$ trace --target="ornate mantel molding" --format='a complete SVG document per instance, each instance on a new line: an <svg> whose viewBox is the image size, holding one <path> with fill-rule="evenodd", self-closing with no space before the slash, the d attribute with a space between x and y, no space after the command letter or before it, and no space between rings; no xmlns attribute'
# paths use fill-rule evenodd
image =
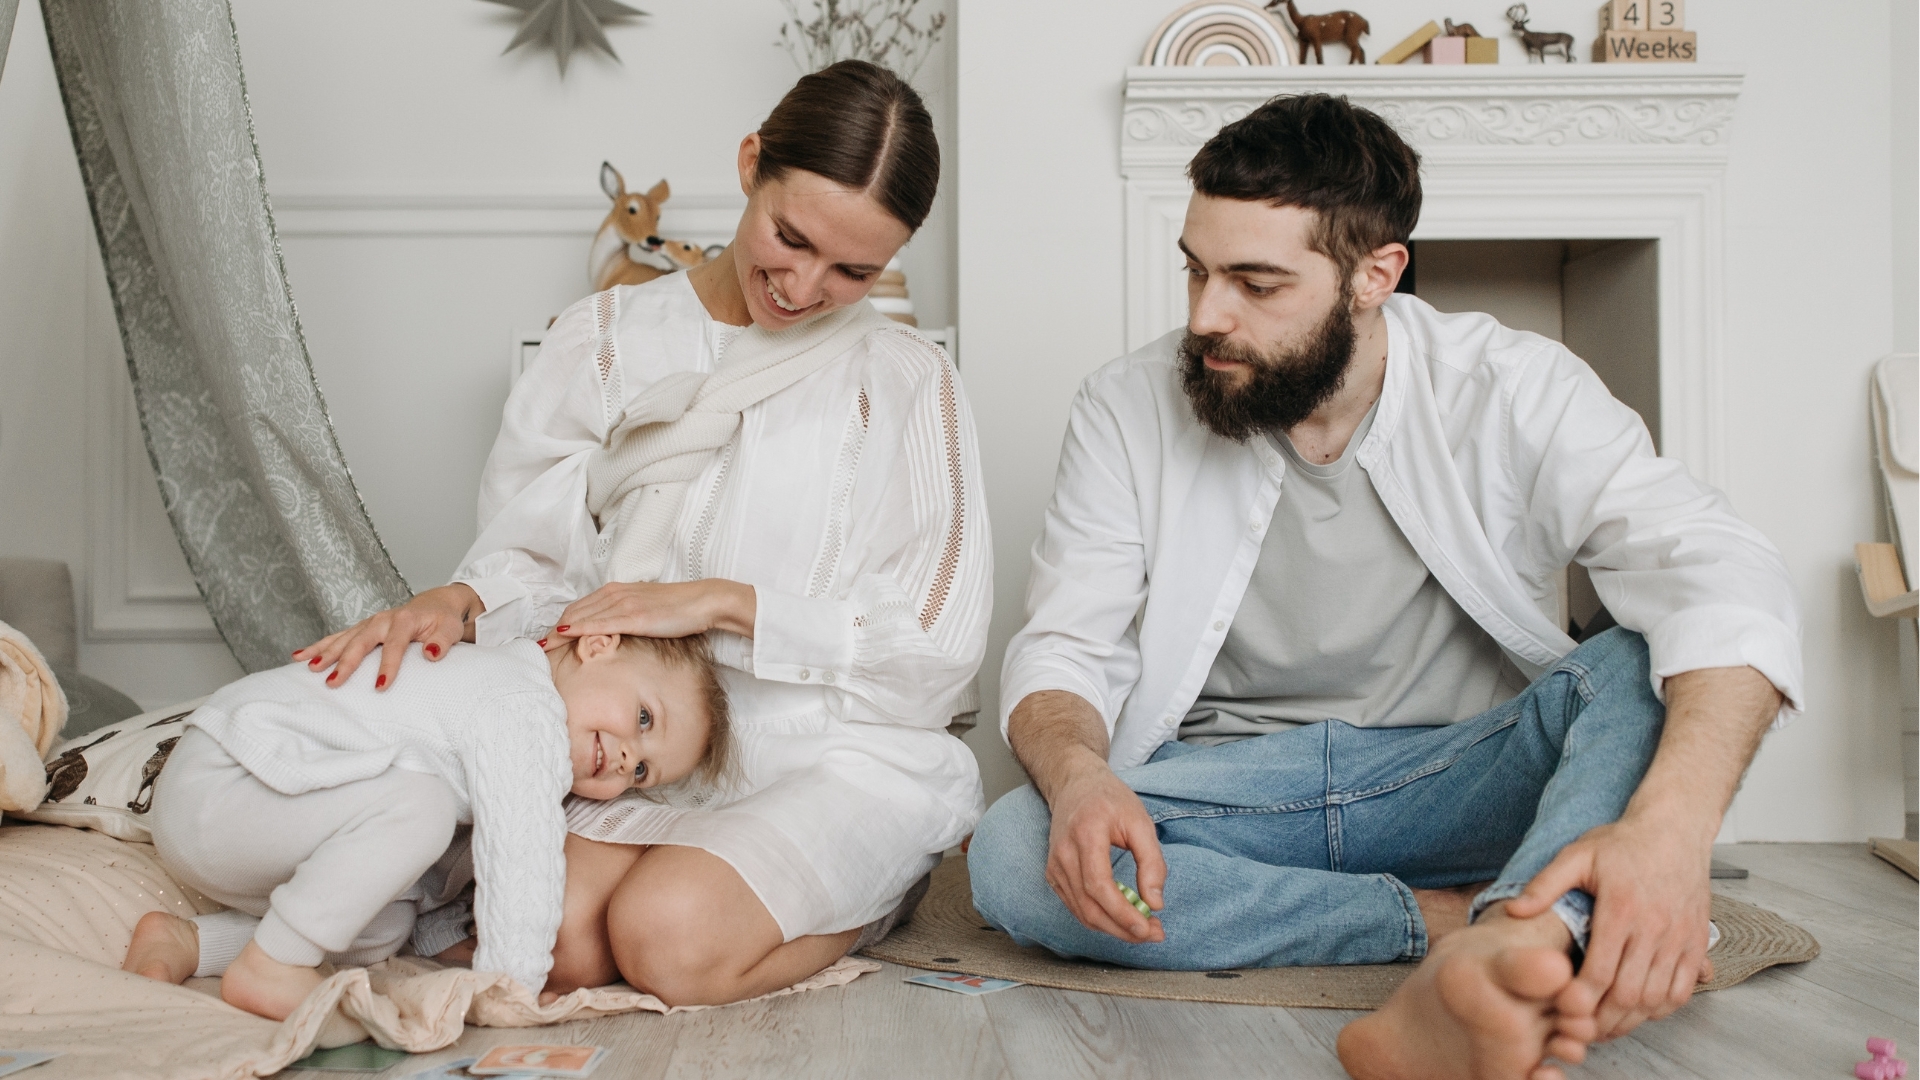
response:
<svg viewBox="0 0 1920 1080"><path fill-rule="evenodd" d="M1121 147L1122 174L1181 165L1215 132L1276 94L1313 91L1339 93L1385 116L1428 157L1501 159L1578 156L1643 161L1724 163L1733 111L1744 78L1738 71L1689 65L1577 65L1508 65L1388 68L1320 66L1266 69L1251 78L1244 68L1133 67L1127 71Z"/></svg>

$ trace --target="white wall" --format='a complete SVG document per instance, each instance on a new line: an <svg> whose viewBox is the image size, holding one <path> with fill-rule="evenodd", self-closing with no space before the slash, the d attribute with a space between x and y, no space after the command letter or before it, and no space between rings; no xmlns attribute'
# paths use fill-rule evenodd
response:
<svg viewBox="0 0 1920 1080"><path fill-rule="evenodd" d="M1894 630L1865 616L1851 569L1851 545L1875 532L1863 407L1867 368L1895 345L1894 280L1912 283L1913 240L1904 238L1898 274L1890 234L1892 57L1912 69L1912 16L1891 50L1861 46L1880 34L1810 33L1786 4L1693 0L1687 13L1705 61L1746 70L1728 177L1728 488L1735 505L1782 547L1805 604L1809 713L1795 725L1769 738L1729 821L1729 837L1751 839L1855 839L1899 833L1902 808ZM1027 554L1049 495L1067 404L1081 377L1120 352L1122 331L1122 217L1117 135L1122 75L1172 0L1118 0L1098 6L966 0L958 45L960 132L959 289L967 384L981 425L999 572L985 688L993 700L1004 642L1021 621ZM1376 56L1434 14L1413 0L1375 0L1366 6ZM1585 56L1598 5L1587 0L1533 0L1534 29L1573 31ZM1830 24L1890 27L1890 0L1856 0L1822 10ZM975 732L993 794L1020 779L994 734ZM1493 34L1506 3L1477 0L1452 14ZM1511 36L1502 42L1503 62L1523 62Z"/></svg>

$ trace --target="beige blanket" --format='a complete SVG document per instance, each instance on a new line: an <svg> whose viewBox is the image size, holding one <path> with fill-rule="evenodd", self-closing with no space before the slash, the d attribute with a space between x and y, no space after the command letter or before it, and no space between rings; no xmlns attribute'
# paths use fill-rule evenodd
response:
<svg viewBox="0 0 1920 1080"><path fill-rule="evenodd" d="M417 958L397 958L369 969L345 969L324 982L286 1022L275 1023L232 1008L218 999L216 980L194 980L192 988L168 985L118 971L137 919L149 910L166 910L185 916L219 907L172 881L148 845L123 842L93 831L54 826L10 824L0 828L0 1047L59 1052L62 1056L33 1070L33 1080L62 1080L111 1076L142 1080L224 1080L270 1075L310 1052L319 1028L336 1005L367 1027L381 1045L416 1053L442 1048L458 1040L465 1023L505 1027L524 1027L623 1012L679 1012L623 985L575 992L544 1007L508 976L445 968ZM880 965L850 958L775 996L844 984Z"/></svg>
<svg viewBox="0 0 1920 1080"><path fill-rule="evenodd" d="M68 716L68 706L61 688L39 651L25 636L4 622L0 622L0 817L4 811L29 811L39 804L47 792L43 757L53 744Z"/></svg>

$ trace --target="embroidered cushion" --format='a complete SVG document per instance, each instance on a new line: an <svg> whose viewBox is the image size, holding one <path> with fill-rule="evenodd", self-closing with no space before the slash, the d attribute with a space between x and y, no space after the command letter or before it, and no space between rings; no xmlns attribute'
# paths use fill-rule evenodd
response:
<svg viewBox="0 0 1920 1080"><path fill-rule="evenodd" d="M154 783L184 728L184 721L205 698L146 713L66 740L53 748L46 760L48 792L42 804L30 812L8 815L33 821L94 829L124 841L151 843L151 833L144 816L150 810Z"/></svg>

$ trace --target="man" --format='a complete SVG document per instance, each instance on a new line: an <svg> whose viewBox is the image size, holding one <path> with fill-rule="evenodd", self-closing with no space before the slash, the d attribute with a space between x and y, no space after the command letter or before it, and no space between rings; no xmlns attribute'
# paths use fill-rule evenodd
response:
<svg viewBox="0 0 1920 1080"><path fill-rule="evenodd" d="M1095 372L1075 399L1053 499L1033 555L1026 627L1009 644L1002 682L1003 732L1034 783L998 801L977 829L969 854L978 910L1023 943L1130 966L1172 969L1425 960L1386 1006L1341 1033L1340 1057L1355 1077L1553 1078L1600 1040L1677 1009L1707 973L1710 850L1723 813L1766 728L1801 708L1798 612L1778 552L1678 463L1656 457L1643 423L1564 347L1477 315L1445 315L1396 290L1421 202L1417 156L1382 119L1337 97L1277 98L1214 136L1188 168L1195 187L1180 242L1189 276L1189 326ZM1577 559L1620 626L1577 646L1557 621L1557 573ZM1115 881L1132 882L1156 916L1135 910Z"/></svg>

